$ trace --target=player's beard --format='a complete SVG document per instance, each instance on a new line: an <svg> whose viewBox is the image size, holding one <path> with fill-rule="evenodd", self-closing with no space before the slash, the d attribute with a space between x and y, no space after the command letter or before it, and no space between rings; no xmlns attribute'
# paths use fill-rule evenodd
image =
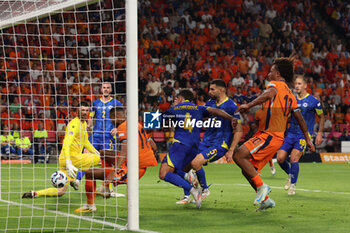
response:
<svg viewBox="0 0 350 233"><path fill-rule="evenodd" d="M103 96L105 98L107 98L111 95L108 93L104 93Z"/></svg>
<svg viewBox="0 0 350 233"><path fill-rule="evenodd" d="M81 119L82 121L86 121L88 118L88 114L81 114Z"/></svg>
<svg viewBox="0 0 350 233"><path fill-rule="evenodd" d="M209 97L213 100L217 100L219 98L217 96L213 95L209 95Z"/></svg>

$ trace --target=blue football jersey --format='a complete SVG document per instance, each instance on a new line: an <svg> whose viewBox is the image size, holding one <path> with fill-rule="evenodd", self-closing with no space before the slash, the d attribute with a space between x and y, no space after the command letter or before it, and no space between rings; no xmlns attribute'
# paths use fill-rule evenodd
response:
<svg viewBox="0 0 350 233"><path fill-rule="evenodd" d="M233 133L232 135L233 129L232 131L231 121L228 120L220 117L212 116L210 117L214 119L217 121L221 121L221 128L211 127L207 129L206 130L201 143L202 144L206 146L211 146L215 145L224 147L225 149L229 149L232 139ZM209 100L206 104L205 106L212 107L220 109L240 120L240 114L234 112L236 111L238 107L235 102L231 99L230 98L226 98L226 100L220 104L218 106L215 100Z"/></svg>
<svg viewBox="0 0 350 233"><path fill-rule="evenodd" d="M197 148L200 140L200 134L202 127L197 127L196 121L203 121L203 118L209 115L208 110L207 112L208 107L204 106L199 106L187 101L184 102L176 105L166 111L163 115L163 119L165 122L165 124L175 127L174 137L174 141L181 143L188 146ZM176 122L176 126L170 125L170 120L174 125ZM195 124L189 124L190 122Z"/></svg>
<svg viewBox="0 0 350 233"><path fill-rule="evenodd" d="M118 100L114 99L111 97L109 101L105 102L102 101L102 99L95 100L93 103L91 114L89 115L95 119L94 123L93 132L95 134L109 134L112 129L116 127L111 123L109 113L112 108L118 106L122 106L122 105Z"/></svg>
<svg viewBox="0 0 350 233"><path fill-rule="evenodd" d="M315 114L319 115L323 113L322 107L319 101L313 96L308 94L303 98L301 99L297 98L297 104L301 111L301 113L307 125L308 131L310 135L312 135L315 122ZM290 127L288 131L288 133L303 135L303 134L295 118L292 115Z"/></svg>

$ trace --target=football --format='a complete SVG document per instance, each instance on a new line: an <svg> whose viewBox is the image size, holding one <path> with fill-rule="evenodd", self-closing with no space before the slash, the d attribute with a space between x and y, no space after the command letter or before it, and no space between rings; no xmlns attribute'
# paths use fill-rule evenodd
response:
<svg viewBox="0 0 350 233"><path fill-rule="evenodd" d="M51 176L51 182L53 186L57 188L61 188L65 186L67 182L67 177L65 173L61 171L55 171Z"/></svg>

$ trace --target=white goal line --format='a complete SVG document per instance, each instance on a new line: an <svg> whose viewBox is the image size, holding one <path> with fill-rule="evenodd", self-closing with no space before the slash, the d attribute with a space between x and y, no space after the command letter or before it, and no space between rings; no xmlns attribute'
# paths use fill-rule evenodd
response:
<svg viewBox="0 0 350 233"><path fill-rule="evenodd" d="M117 229L122 231L124 230L128 230L126 226L124 226L110 222L100 220L82 216L71 214L66 213L58 211L51 210L44 208L39 207L32 205L15 202L11 201L3 200L0 199L0 202L2 202L13 205L30 208L33 209L45 211L58 215L62 215L62 216L74 218L83 220L91 222L109 226L114 227L114 229ZM157 232L140 229L135 232L152 233L159 233Z"/></svg>

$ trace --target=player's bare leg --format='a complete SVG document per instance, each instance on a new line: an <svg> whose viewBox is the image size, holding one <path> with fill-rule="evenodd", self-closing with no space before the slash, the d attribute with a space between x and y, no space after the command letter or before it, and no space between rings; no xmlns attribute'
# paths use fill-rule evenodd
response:
<svg viewBox="0 0 350 233"><path fill-rule="evenodd" d="M74 212L81 213L91 212L95 212L97 209L94 203L95 195L96 184L96 180L104 180L106 176L108 176L109 173L113 171L113 169L99 168L93 168L95 169L90 169L86 172L85 177L86 177L85 188L87 199L87 204L83 205L82 207L75 210Z"/></svg>
<svg viewBox="0 0 350 233"><path fill-rule="evenodd" d="M257 189L257 193L256 197L254 201L254 205L257 205L263 202L270 191L270 187L268 185L264 184L259 174L256 170L252 163L248 160L253 159L253 158L248 149L245 145L241 145L234 155L233 158L236 163L241 169L249 183L252 181Z"/></svg>
<svg viewBox="0 0 350 233"><path fill-rule="evenodd" d="M296 189L296 183L298 178L299 170L299 161L303 153L303 152L296 149L293 149L291 153L290 164L291 162L291 184L288 193L288 195L295 195Z"/></svg>
<svg viewBox="0 0 350 233"><path fill-rule="evenodd" d="M288 153L284 150L279 150L277 153L277 161L282 169L287 173L288 177L286 182L284 186L284 189L287 190L290 188L291 182L290 166L286 159L288 155Z"/></svg>

